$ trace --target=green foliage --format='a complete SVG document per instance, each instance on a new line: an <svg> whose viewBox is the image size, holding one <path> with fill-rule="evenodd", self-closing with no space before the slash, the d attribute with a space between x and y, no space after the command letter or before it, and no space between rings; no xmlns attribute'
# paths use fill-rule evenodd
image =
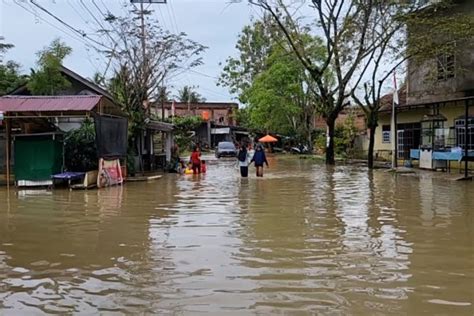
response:
<svg viewBox="0 0 474 316"><path fill-rule="evenodd" d="M60 73L60 68L64 59L71 54L72 49L59 39L55 39L49 46L38 52L38 58L37 62L38 68L36 71L32 71L28 84L28 88L33 95L54 95L63 90L67 89L72 84Z"/></svg>
<svg viewBox="0 0 474 316"><path fill-rule="evenodd" d="M19 70L20 72L20 65L12 61L7 61L6 64L0 64L0 96L8 93L19 86L25 83L27 79L27 76L20 75Z"/></svg>
<svg viewBox="0 0 474 316"><path fill-rule="evenodd" d="M4 62L3 59L4 54L10 49L14 47L14 46L10 44L0 43L0 96L10 92L17 87L25 83L28 77L20 75L20 65L17 63L11 60Z"/></svg>
<svg viewBox="0 0 474 316"><path fill-rule="evenodd" d="M267 60L276 44L282 41L282 35L277 27L274 23L269 15L265 15L261 20L254 21L253 24L245 26L239 35L236 47L239 54L238 58L229 57L224 66L218 84L229 88L230 93L238 95L239 100L244 103L247 103L245 97L245 91L252 85L254 78L267 68Z"/></svg>
<svg viewBox="0 0 474 316"><path fill-rule="evenodd" d="M219 84L228 87L230 92L237 95L240 101L248 105L237 114L237 120L239 124L251 129L271 131L291 136L308 142L312 146L311 136L317 101L315 86L310 80L304 67L294 54L288 44L282 31L269 15L265 15L262 19L254 21L251 25L245 26L240 34L236 47L240 53L237 58L228 58L220 77ZM308 54L317 61L322 60L325 52L322 40L311 35L306 28L302 28L302 33L298 35ZM324 75L325 80L333 77L329 72Z"/></svg>
<svg viewBox="0 0 474 316"><path fill-rule="evenodd" d="M248 107L242 107L244 108L239 108L236 113L235 116L236 121L239 126L247 128L253 128L251 127L250 116L250 111Z"/></svg>
<svg viewBox="0 0 474 316"><path fill-rule="evenodd" d="M346 119L344 123L336 126L335 131L335 137L334 141L335 147L335 154L345 157L352 157L354 153L354 145L355 139L357 135L357 130L355 126L354 116L351 113Z"/></svg>
<svg viewBox="0 0 474 316"><path fill-rule="evenodd" d="M315 111L318 105L315 86L316 86L299 60L293 53L279 27L273 22L271 17L266 15L260 20L254 21L252 25L244 27L240 35L236 47L239 51L239 58L228 58L220 78L219 84L229 87L230 92L238 95L239 100L248 105L244 110L237 114L239 125L245 124L248 128L271 131L287 135L307 142L312 146L311 134L312 134ZM322 40L311 35L305 27L299 37L299 38L307 53L317 61L323 60L325 52ZM329 71L324 76L324 80L333 78Z"/></svg>
<svg viewBox="0 0 474 316"><path fill-rule="evenodd" d="M206 100L206 99L196 91L193 90L197 87L191 86L184 86L183 88L178 91L177 99L181 102L199 103L207 101Z"/></svg>
<svg viewBox="0 0 474 316"><path fill-rule="evenodd" d="M304 93L301 75L302 67L290 56L285 56L279 52L269 57L269 64L268 68L255 78L251 85L245 92L245 97L249 102L250 124L255 128L261 128L288 135L296 135L299 121L298 118L302 109L298 101L304 99Z"/></svg>
<svg viewBox="0 0 474 316"><path fill-rule="evenodd" d="M339 156L346 157L353 157L355 153L354 150L354 143L357 136L357 129L355 125L355 119L353 114L349 114L344 123L336 125L334 133L334 146L335 154ZM326 149L327 136L325 130L319 130L315 138L314 145L318 153L324 153Z"/></svg>
<svg viewBox="0 0 474 316"><path fill-rule="evenodd" d="M202 118L199 116L188 116L184 117L173 117L173 123L175 127L174 133L176 142L180 149L191 149L193 142L193 138L191 132L198 128L203 122Z"/></svg>
<svg viewBox="0 0 474 316"><path fill-rule="evenodd" d="M68 171L84 172L98 169L98 161L96 144L95 139L95 128L94 123L91 119L86 119L79 129L72 130L67 133L65 139L65 164Z"/></svg>
<svg viewBox="0 0 474 316"><path fill-rule="evenodd" d="M112 78L109 82L109 90L115 100L121 107L128 117L129 126L128 127L129 143L131 146L131 142L145 126L145 120L147 115L145 107L143 105L143 101L145 98L146 92L144 87L137 86L133 84L133 73L127 66L123 66L118 70L117 70Z"/></svg>

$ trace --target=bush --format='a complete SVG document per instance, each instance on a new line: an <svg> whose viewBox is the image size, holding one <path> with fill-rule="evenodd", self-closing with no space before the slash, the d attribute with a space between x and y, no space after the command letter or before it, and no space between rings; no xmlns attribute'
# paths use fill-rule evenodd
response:
<svg viewBox="0 0 474 316"><path fill-rule="evenodd" d="M175 141L179 147L179 148L184 149L190 149L193 144L193 137L191 132L197 129L204 121L200 116L192 116L188 117L176 117L172 120L175 127L174 134L175 132Z"/></svg>
<svg viewBox="0 0 474 316"><path fill-rule="evenodd" d="M344 125L340 124L335 127L334 136L334 150L336 155L344 157L350 157L354 155L354 144L355 138L357 134L353 121L348 120ZM321 154L325 153L326 147L327 136L325 131L320 131L315 138L314 145L317 153Z"/></svg>
<svg viewBox="0 0 474 316"><path fill-rule="evenodd" d="M65 166L68 171L84 172L98 169L98 163L95 133L95 127L93 121L89 119L87 119L82 123L80 128L67 132L65 138Z"/></svg>

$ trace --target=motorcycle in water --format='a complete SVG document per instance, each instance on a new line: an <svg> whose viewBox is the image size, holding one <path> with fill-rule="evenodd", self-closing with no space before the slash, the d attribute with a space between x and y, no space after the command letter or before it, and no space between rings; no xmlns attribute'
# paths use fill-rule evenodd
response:
<svg viewBox="0 0 474 316"><path fill-rule="evenodd" d="M309 148L305 145L300 145L296 147L291 147L290 152L294 154L309 154L310 152Z"/></svg>

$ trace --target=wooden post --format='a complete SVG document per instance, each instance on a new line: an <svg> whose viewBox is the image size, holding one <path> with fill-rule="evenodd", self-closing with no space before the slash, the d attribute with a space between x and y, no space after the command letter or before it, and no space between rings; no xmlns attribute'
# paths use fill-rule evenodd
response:
<svg viewBox="0 0 474 316"><path fill-rule="evenodd" d="M5 122L5 128L6 132L5 136L6 146L5 145L6 151L6 155L5 159L6 163L6 176L7 188L11 187L10 186L10 173L11 175L10 166L10 161L11 141L11 132L10 119L6 117Z"/></svg>

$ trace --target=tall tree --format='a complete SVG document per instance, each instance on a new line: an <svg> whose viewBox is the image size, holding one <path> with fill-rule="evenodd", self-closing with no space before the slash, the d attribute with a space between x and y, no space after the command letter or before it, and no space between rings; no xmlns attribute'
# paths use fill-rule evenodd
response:
<svg viewBox="0 0 474 316"><path fill-rule="evenodd" d="M363 78L368 67L367 57L386 40L384 36L371 36L380 21L373 7L380 1L370 0L336 0L330 1L312 0L308 8L312 13L312 29L314 33L322 34L325 48L325 59L316 61L307 51L300 37L301 29L297 22L300 16L295 15L301 10L293 10L292 4L282 0L248 0L252 4L259 7L272 16L280 28L297 58L305 68L317 86L320 105L319 111L326 122L328 128L327 133L326 164L335 164L334 147L335 122L340 112L348 105L353 89L351 83L358 82ZM330 85L323 79L328 70L334 73L335 81Z"/></svg>
<svg viewBox="0 0 474 316"><path fill-rule="evenodd" d="M103 39L104 53L110 60L110 68L114 70L114 75L110 82L110 88L115 98L129 116L129 148L137 148L133 154L137 154L141 157L141 146L136 145L148 118L151 116L150 105L159 101L164 80L203 63L199 55L207 48L202 45L188 38L185 33L174 34L162 29L157 20L153 18L152 11L139 9L134 4L127 4L130 14L126 16L115 16L109 13L106 18L107 28L103 27L98 31L104 35Z"/></svg>
<svg viewBox="0 0 474 316"><path fill-rule="evenodd" d="M267 60L266 69L256 76L251 85L246 89L244 97L248 102L248 108L251 126L258 129L258 127L296 137L305 142L311 147L312 141L311 137L313 129L316 107L316 97L314 91L311 86L311 80L308 79L304 68L288 48L280 47L275 47ZM317 42L310 38L312 42Z"/></svg>
<svg viewBox="0 0 474 316"><path fill-rule="evenodd" d="M295 136L308 143L312 147L311 137L315 113L318 104L316 96L317 92L317 86L291 50L283 33L269 15L265 15L260 20L256 20L250 25L244 27L237 42L238 56L228 58L221 75L219 83L228 87L230 92L237 95L240 101L248 105L245 111L245 119L251 128L262 128ZM299 35L308 52L316 61L321 59L324 52L321 39L311 35L308 28L302 27ZM330 78L330 71L326 71L324 81Z"/></svg>
<svg viewBox="0 0 474 316"><path fill-rule="evenodd" d="M68 88L71 84L61 73L60 68L64 59L71 54L72 49L59 39L55 39L50 45L37 53L38 58L37 63L38 67L37 70L32 70L29 81L27 85L32 94L37 95L53 95Z"/></svg>
<svg viewBox="0 0 474 316"><path fill-rule="evenodd" d="M136 98L132 101L144 106L157 101L160 95L160 90L163 85L164 80L201 64L202 60L199 55L207 48L202 45L188 38L185 33L174 34L161 28L160 23L153 18L152 11L138 9L133 4L129 4L130 16L114 16L110 14L106 20L109 26L106 30L101 28L100 32L104 34L104 45L109 48L104 50L107 57L111 58L111 67L116 74L126 68L128 73L130 89L134 89Z"/></svg>
<svg viewBox="0 0 474 316"><path fill-rule="evenodd" d="M256 76L266 69L267 65L267 60L271 53L276 43L285 41L278 27L269 15L264 15L262 19L254 20L252 24L244 27L238 37L237 43L235 47L239 53L238 57L231 57L227 58L217 85L228 87L231 94L236 94L242 103L246 103L245 94L245 90L251 86Z"/></svg>

